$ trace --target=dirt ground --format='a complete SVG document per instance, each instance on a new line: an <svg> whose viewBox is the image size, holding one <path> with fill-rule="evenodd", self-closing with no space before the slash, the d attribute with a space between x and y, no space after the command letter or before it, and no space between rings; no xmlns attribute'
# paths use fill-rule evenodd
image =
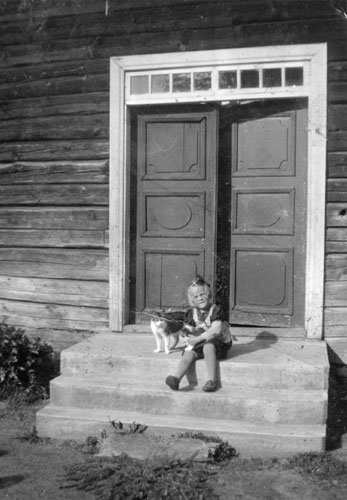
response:
<svg viewBox="0 0 347 500"><path fill-rule="evenodd" d="M343 434L347 432L347 381L332 376L329 398L328 433L328 445L332 450L314 457L298 455L294 457L264 460L260 458L248 460L238 457L217 465L210 465L206 468L213 473L208 481L218 499L291 499L320 500L345 499L347 488L347 442L343 444ZM80 463L90 460L90 449L85 445L78 445L72 442L62 442L46 439L35 439L34 426L37 407L29 406L14 409L5 402L0 403L0 498L18 500L43 498L52 500L65 499L96 499L93 493L71 489L61 489L64 466Z"/></svg>

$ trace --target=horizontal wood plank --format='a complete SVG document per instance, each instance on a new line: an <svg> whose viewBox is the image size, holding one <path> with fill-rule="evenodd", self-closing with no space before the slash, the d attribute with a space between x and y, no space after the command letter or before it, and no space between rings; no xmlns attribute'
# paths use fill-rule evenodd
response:
<svg viewBox="0 0 347 500"><path fill-rule="evenodd" d="M32 186L30 185L14 185L0 186L0 205L61 205L108 205L108 185L96 184L86 184L82 185L76 184L58 184L56 185L44 184Z"/></svg>
<svg viewBox="0 0 347 500"><path fill-rule="evenodd" d="M108 327L108 312L106 309L93 307L83 307L63 305L34 303L28 302L14 301L2 299L0 302L0 323L15 324L19 327L43 328L48 327L65 330L69 328L87 330L106 330Z"/></svg>
<svg viewBox="0 0 347 500"><path fill-rule="evenodd" d="M60 353L63 350L94 335L98 333L97 331L85 330L75 330L71 329L65 330L58 330L50 328L30 328L24 327L25 333L29 338L34 339L40 338L44 342L50 345L56 353ZM13 324L16 326L16 323Z"/></svg>
<svg viewBox="0 0 347 500"><path fill-rule="evenodd" d="M326 251L328 253L347 253L347 228L346 227L342 228L332 228L327 230L327 234Z"/></svg>
<svg viewBox="0 0 347 500"><path fill-rule="evenodd" d="M331 103L342 103L347 102L347 94L346 96L347 88L347 82L343 81L340 81L336 82L330 82L328 85L328 101Z"/></svg>
<svg viewBox="0 0 347 500"><path fill-rule="evenodd" d="M342 227L344 228L331 228L327 230L327 240L330 241L347 241L347 227Z"/></svg>
<svg viewBox="0 0 347 500"><path fill-rule="evenodd" d="M328 43L328 58L329 62L339 62L345 59L346 53L346 43L344 40L338 41L335 41L335 40L330 43Z"/></svg>
<svg viewBox="0 0 347 500"><path fill-rule="evenodd" d="M48 17L55 17L96 13L100 12L109 16L117 16L122 10L129 11L132 9L156 9L159 7L167 7L176 8L182 5L187 5L193 8L210 2L210 0L117 0L117 2L109 1L108 9L106 9L104 0L84 0L80 3L74 3L66 2L62 3L58 0L51 0L48 2L36 4L24 4L17 0L4 0L0 11L3 15L6 21L21 18L25 18L30 11L34 19L37 17L40 19ZM288 17L291 12L303 12L304 10L310 12L310 7L323 9L327 7L325 0L306 0L304 6L300 0L289 0L284 5L283 0L263 0L260 2L264 10L278 10ZM254 6L256 0L228 0L235 7L242 5L248 10ZM328 6L332 12L336 14L336 10L332 4L328 3Z"/></svg>
<svg viewBox="0 0 347 500"><path fill-rule="evenodd" d="M347 307L329 307L325 308L325 320L324 322L326 326L344 326L347 330Z"/></svg>
<svg viewBox="0 0 347 500"><path fill-rule="evenodd" d="M271 6L266 1L260 2L252 1L246 8L244 3L232 2L225 0L215 0L212 2L198 2L193 5L186 2L181 2L175 5L165 3L149 8L134 8L131 3L126 10L117 9L113 15L112 2L108 2L110 7L107 17L104 11L89 13L80 12L76 15L68 15L50 18L49 24L45 30L35 29L35 22L30 26L25 25L25 20L16 20L5 24L5 28L0 39L3 45L9 44L20 43L25 39L29 41L35 41L46 37L52 40L83 37L99 37L101 32L104 35L123 35L129 33L138 34L144 32L163 30L169 31L178 27L183 30L190 29L219 28L225 26L233 26L241 24L253 24L261 22L274 22L287 21L293 19L310 20L314 17L317 23L320 19L338 18L336 10L327 2L320 0L311 0L309 8L306 3L304 9L299 0L279 4L273 1Z"/></svg>
<svg viewBox="0 0 347 500"><path fill-rule="evenodd" d="M347 150L347 131L330 131L328 134L328 142L327 147L329 152L332 151L343 151Z"/></svg>
<svg viewBox="0 0 347 500"><path fill-rule="evenodd" d="M78 114L82 115L89 114L109 113L109 91L106 92L92 92L84 94L70 94L62 96L48 96L32 98L30 97L23 99L15 99L3 101L0 100L0 108L4 119L11 119L22 118L20 119L50 116L56 116ZM84 118L81 115L81 120Z"/></svg>
<svg viewBox="0 0 347 500"><path fill-rule="evenodd" d="M329 107L328 120L328 127L330 131L336 131L347 130L347 104L342 104L332 105Z"/></svg>
<svg viewBox="0 0 347 500"><path fill-rule="evenodd" d="M0 121L0 141L29 141L63 140L96 139L104 139L109 137L109 116L107 112L102 114L86 115L82 117L78 115L72 115L45 117L23 120Z"/></svg>
<svg viewBox="0 0 347 500"><path fill-rule="evenodd" d="M0 83L10 83L14 84L22 82L30 83L40 80L46 80L47 82L52 79L77 76L84 76L94 74L109 74L109 59L105 58L103 59L88 59L82 60L43 64L31 66L29 65L21 67L3 69L0 75Z"/></svg>
<svg viewBox="0 0 347 500"><path fill-rule="evenodd" d="M84 306L108 309L108 298L109 288L107 282L54 279L28 278L2 276L0 274L0 298L2 299L32 302L77 306Z"/></svg>
<svg viewBox="0 0 347 500"><path fill-rule="evenodd" d="M83 161L37 162L17 162L6 164L0 164L0 185L13 184L42 184L75 183L108 183L108 160L96 160L94 161Z"/></svg>
<svg viewBox="0 0 347 500"><path fill-rule="evenodd" d="M347 242L345 241L327 241L326 246L326 254L343 253L347 253Z"/></svg>
<svg viewBox="0 0 347 500"><path fill-rule="evenodd" d="M327 338L337 338L335 337L342 338L346 338L347 340L347 329L346 325L342 325L340 326L324 326L324 337Z"/></svg>
<svg viewBox="0 0 347 500"><path fill-rule="evenodd" d="M334 179L328 179L327 186L327 202L347 202L347 179L338 179L332 178Z"/></svg>
<svg viewBox="0 0 347 500"><path fill-rule="evenodd" d="M61 160L66 161L74 159L83 160L105 159L109 157L109 140L91 140L75 141L71 140L61 141L16 142L2 142L0 150L0 162L33 161L50 161Z"/></svg>
<svg viewBox="0 0 347 500"><path fill-rule="evenodd" d="M347 177L347 152L329 152L328 155L328 177L331 178Z"/></svg>
<svg viewBox="0 0 347 500"><path fill-rule="evenodd" d="M346 82L347 80L347 61L339 60L341 61L334 62L330 62L328 66L328 81L330 82L334 81L339 82L337 81L342 81Z"/></svg>
<svg viewBox="0 0 347 500"><path fill-rule="evenodd" d="M327 227L347 227L347 203L327 203L327 215L326 219L327 223Z"/></svg>
<svg viewBox="0 0 347 500"><path fill-rule="evenodd" d="M40 248L44 247L59 248L107 248L105 232L101 230L68 230L46 229L42 230L28 229L0 229L0 246L4 247L35 247Z"/></svg>
<svg viewBox="0 0 347 500"><path fill-rule="evenodd" d="M108 281L108 251L99 249L92 250L88 249L56 249L52 248L48 249L30 248L21 249L19 248L0 248L0 275L8 276L50 278L86 280Z"/></svg>
<svg viewBox="0 0 347 500"><path fill-rule="evenodd" d="M61 95L79 93L85 93L97 91L107 91L109 88L109 73L97 75L88 75L54 78L50 78L47 83L46 79L39 80L31 82L7 83L0 84L0 95L2 100L16 99L20 98L49 96L56 95Z"/></svg>
<svg viewBox="0 0 347 500"><path fill-rule="evenodd" d="M67 230L75 229L94 230L104 230L108 229L109 221L109 212L108 207L96 207L92 208L86 207L24 207L21 208L17 207L4 208L0 207L0 229L50 229L54 228L56 230L62 229Z"/></svg>
<svg viewBox="0 0 347 500"><path fill-rule="evenodd" d="M96 13L100 12L106 15L116 14L122 10L153 8L163 6L170 6L174 7L179 5L186 4L193 6L210 2L210 0L119 0L115 2L110 1L106 12L105 0L84 0L80 3L74 3L66 2L62 3L57 0L50 0L49 2L41 4L32 4L31 13L34 19L38 17L40 19L49 17L51 18L64 16ZM0 6L0 12L4 20L8 22L19 19L27 19L30 5L21 4L19 0L4 0ZM243 0L243 3L248 5L254 3L254 0ZM237 5L241 0L233 2Z"/></svg>
<svg viewBox="0 0 347 500"><path fill-rule="evenodd" d="M2 63L4 67L27 64L40 64L48 62L90 58L92 56L97 59L111 57L115 55L138 54L161 52L170 52L180 50L202 50L224 48L248 47L298 43L316 43L329 41L331 45L347 41L345 20L340 18L326 19L321 24L314 17L310 19L276 22L267 22L233 26L231 27L195 29L193 23L188 30L178 30L156 32L156 37L152 33L126 34L115 36L100 36L95 44L95 37L60 40L56 40L46 46L36 43L6 46Z"/></svg>
<svg viewBox="0 0 347 500"><path fill-rule="evenodd" d="M332 281L328 281L325 285L325 306L347 307L347 281L337 281L339 282ZM347 323L346 326L347 328Z"/></svg>
<svg viewBox="0 0 347 500"><path fill-rule="evenodd" d="M327 255L326 260L325 280L329 281L343 281L347 280L347 254L336 254L334 255Z"/></svg>

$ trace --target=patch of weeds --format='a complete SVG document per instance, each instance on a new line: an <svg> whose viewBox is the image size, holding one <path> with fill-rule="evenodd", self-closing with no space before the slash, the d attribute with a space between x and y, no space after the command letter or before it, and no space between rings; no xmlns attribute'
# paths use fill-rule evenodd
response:
<svg viewBox="0 0 347 500"><path fill-rule="evenodd" d="M128 455L123 454L117 457L92 459L84 463L74 465L65 468L61 488L74 488L85 491L92 491L97 498L102 500L147 499L157 500L162 499L174 500L181 499L214 500L218 499L207 481L212 472L189 461L185 461L153 458L145 461L130 458Z"/></svg>
<svg viewBox="0 0 347 500"><path fill-rule="evenodd" d="M35 425L33 425L29 431L25 431L22 436L18 436L17 439L20 441L25 441L31 443L37 443L43 440L38 436L38 433Z"/></svg>
<svg viewBox="0 0 347 500"><path fill-rule="evenodd" d="M91 454L95 454L99 452L100 442L98 438L94 436L88 436L85 441L85 442L80 450L84 453Z"/></svg>
<svg viewBox="0 0 347 500"><path fill-rule="evenodd" d="M124 424L120 421L117 422L112 420L110 423L114 431L118 432L134 434L137 433L143 433L148 427L148 426L141 424L135 422L135 421L129 424Z"/></svg>
<svg viewBox="0 0 347 500"><path fill-rule="evenodd" d="M200 440L206 443L216 443L219 445L212 450L210 450L208 456L213 462L218 463L238 456L237 451L227 442L216 436L210 436L205 434L201 432L189 432L182 433L178 435L179 438L183 438L196 439Z"/></svg>
<svg viewBox="0 0 347 500"><path fill-rule="evenodd" d="M308 475L314 477L331 481L338 480L344 481L347 485L347 464L339 460L329 453L302 453L304 454L299 454L292 457L287 460L288 467L296 470L302 474Z"/></svg>
<svg viewBox="0 0 347 500"><path fill-rule="evenodd" d="M33 340L26 336L24 330L9 326L4 324L0 324L0 399L14 398L20 395L24 398L26 403L32 403L40 399L48 398L49 381L58 374L59 369L58 364L58 360L55 355L52 347L47 344L42 342L39 338Z"/></svg>

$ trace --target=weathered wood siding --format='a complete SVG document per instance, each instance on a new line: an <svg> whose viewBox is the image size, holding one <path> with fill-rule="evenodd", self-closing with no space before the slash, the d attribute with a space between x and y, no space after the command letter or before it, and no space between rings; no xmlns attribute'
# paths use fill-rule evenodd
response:
<svg viewBox="0 0 347 500"><path fill-rule="evenodd" d="M92 332L108 328L108 265L107 232L108 225L109 57L116 55L300 43L328 42L329 66L329 111L325 315L325 336L347 336L347 25L345 0L241 0L79 0L68 2L60 0L0 0L0 320L23 327L30 333L37 333L60 348L82 338Z"/></svg>

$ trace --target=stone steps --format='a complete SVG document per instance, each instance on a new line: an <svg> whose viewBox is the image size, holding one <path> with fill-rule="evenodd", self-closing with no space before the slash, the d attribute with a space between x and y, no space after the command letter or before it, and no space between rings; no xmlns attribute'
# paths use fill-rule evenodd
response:
<svg viewBox="0 0 347 500"><path fill-rule="evenodd" d="M269 451L279 455L300 451L318 451L324 449L328 378L329 368L325 343L301 340L270 342L262 340L243 339L235 343L228 359L220 363L221 389L214 393L204 393L201 388L206 380L204 361L196 362L197 387L188 387L186 379L182 380L179 391L173 391L165 385L165 376L173 373L183 353L179 350L168 355L153 352L155 345L153 335L136 333L122 334L99 334L63 351L61 359L61 376L51 382L51 404L37 414L37 426L39 435L71 439L84 439L89 435L101 432L109 419L129 423L135 421L149 426L148 432L187 430L198 432L212 432L226 439L243 454L263 455Z"/></svg>
<svg viewBox="0 0 347 500"><path fill-rule="evenodd" d="M235 386L286 389L306 390L327 388L328 372L329 367L320 357L321 346L314 342L304 342L282 341L280 349L276 349L276 345L272 344L270 349L266 341L251 341L246 338L234 344L230 353L230 358L220 363L220 377L223 386L230 385ZM61 373L65 376L74 376L91 378L98 377L105 377L114 381L122 381L137 380L140 372L142 381L164 381L167 375L173 373L183 352L178 350L168 355L164 353L153 353L154 340L152 335L132 334L128 335L100 335L91 342L85 341L62 352L61 359ZM206 378L204 363L200 362L195 365L198 379L202 381Z"/></svg>
<svg viewBox="0 0 347 500"><path fill-rule="evenodd" d="M208 435L214 435L226 440L244 456L260 456L265 457L289 455L293 453L323 451L325 444L325 425L287 425L283 424L271 425L263 425L242 421L218 420L218 423L205 418L185 418L142 413L133 411L129 412L123 412L118 410L92 409L84 409L73 407L58 407L49 405L37 414L37 427L39 435L59 439L85 439L89 436L100 437L100 433L105 430L107 434L113 432L110 423L113 420L129 424L133 422L145 424L149 426L145 433L161 435L176 434L187 432L201 432Z"/></svg>
<svg viewBox="0 0 347 500"><path fill-rule="evenodd" d="M80 408L95 408L114 409L131 412L132 410L143 413L154 413L158 415L171 415L194 418L202 415L206 418L215 419L242 420L250 422L295 424L300 417L300 424L323 424L326 419L326 412L327 396L326 391L301 391L270 389L254 389L237 387L231 388L224 388L212 394L203 392L201 386L190 390L172 391L161 382L149 384L122 383L113 383L105 379L90 379L71 377L59 377L51 383L51 400L58 406L74 406Z"/></svg>

